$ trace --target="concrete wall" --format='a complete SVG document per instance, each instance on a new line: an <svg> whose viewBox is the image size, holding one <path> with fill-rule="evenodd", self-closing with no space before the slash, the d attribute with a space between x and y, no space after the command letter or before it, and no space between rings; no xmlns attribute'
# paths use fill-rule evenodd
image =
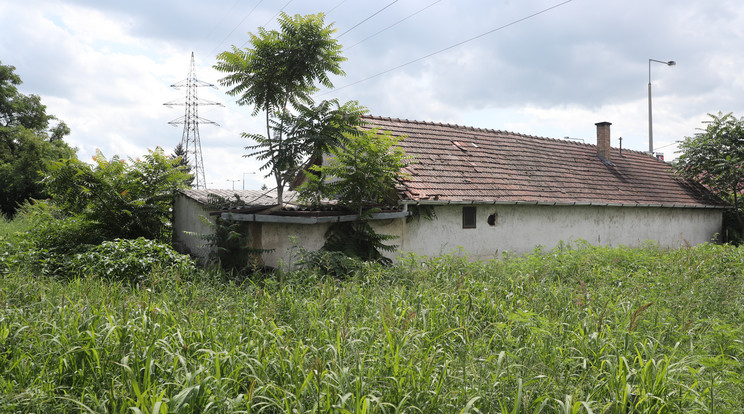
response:
<svg viewBox="0 0 744 414"><path fill-rule="evenodd" d="M497 257L506 251L518 254L528 253L539 245L549 250L562 241L569 242L581 239L595 245L616 246L637 246L648 240L657 241L661 246L671 248L711 241L721 229L722 210L701 209L651 208L583 206L493 205L477 205L476 229L462 229L462 205L435 206L437 218L431 222L421 218L410 223L401 240L401 249L425 256L436 256L453 252L462 248L473 260ZM493 225L489 225L488 216L494 215Z"/></svg>
<svg viewBox="0 0 744 414"><path fill-rule="evenodd" d="M216 218L208 216L208 211L204 210L204 205L182 194L178 194L175 199L174 208L175 213L173 226L174 240L174 244L177 250L194 255L202 259L206 259L209 253L209 249L206 241L199 238L194 234L212 234L213 228L202 221L201 216L208 217L213 224Z"/></svg>
<svg viewBox="0 0 744 414"><path fill-rule="evenodd" d="M265 265L273 267L284 266L293 266L298 259L298 246L310 252L319 250L325 242L325 233L331 224L305 225L299 224L261 223L261 239L260 244L255 243L256 239L254 236L254 247L266 249L274 249L274 251L262 254L262 258ZM397 219L376 220L371 223L373 227L378 233L394 235L400 237L385 243L389 245L400 245L405 226L405 218ZM391 253L382 252L387 256L393 259L399 254L395 252Z"/></svg>
<svg viewBox="0 0 744 414"><path fill-rule="evenodd" d="M656 241L663 247L673 248L689 244L694 245L712 240L721 229L722 210L704 209L649 208L582 206L492 205L477 205L476 229L462 229L462 205L435 206L436 220L418 218L409 223L404 219L374 220L373 226L377 232L399 237L387 243L399 246L398 252L386 255L394 259L398 254L411 252L419 255L433 257L461 250L474 260L495 258L507 251L517 254L529 253L538 245L550 250L561 242L573 242L581 239L595 245L616 246L637 246L649 240ZM266 266L291 266L296 263L298 245L309 251L317 251L325 242L324 235L330 224L309 225L274 223L250 223L250 230L254 248L275 249L261 256ZM213 230L198 217L208 215L202 205L184 196L177 196L174 234L179 248L201 257L206 257L208 253L205 241L184 232L207 234ZM488 222L493 214L493 226Z"/></svg>

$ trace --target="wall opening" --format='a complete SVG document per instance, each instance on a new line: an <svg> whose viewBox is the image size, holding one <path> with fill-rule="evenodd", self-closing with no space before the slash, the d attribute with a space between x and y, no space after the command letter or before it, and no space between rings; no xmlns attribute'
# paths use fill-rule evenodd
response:
<svg viewBox="0 0 744 414"><path fill-rule="evenodd" d="M462 214L462 227L465 229L476 228L476 206L469 206L463 207Z"/></svg>
<svg viewBox="0 0 744 414"><path fill-rule="evenodd" d="M487 219L487 222L489 226L496 226L498 223L498 213L494 212L495 213L490 214Z"/></svg>

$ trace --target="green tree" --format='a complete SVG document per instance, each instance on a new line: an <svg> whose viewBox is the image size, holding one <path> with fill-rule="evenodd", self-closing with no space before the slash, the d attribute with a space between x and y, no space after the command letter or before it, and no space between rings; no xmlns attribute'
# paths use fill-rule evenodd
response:
<svg viewBox="0 0 744 414"><path fill-rule="evenodd" d="M409 160L399 145L400 138L392 136L389 132L382 132L376 129L361 131L357 136L347 135L345 145L329 148L330 157L326 165L315 165L310 168L311 174L307 174L307 182L300 187L300 198L316 204L323 198L335 199L340 204L347 207L361 215L367 210L386 204L397 202L396 186L402 169Z"/></svg>
<svg viewBox="0 0 744 414"><path fill-rule="evenodd" d="M401 175L401 169L406 165L408 158L398 144L400 139L388 133L373 129L346 136L345 145L329 148L330 158L326 164L312 166L306 176L308 181L299 188L301 199L316 204L323 199L334 199L357 214L360 218L354 222L335 224L329 228L323 250L342 253L368 261L390 262L381 255L380 250L391 251L396 247L383 244L395 237L376 233L369 222L372 215L383 205L397 203L396 186Z"/></svg>
<svg viewBox="0 0 744 414"><path fill-rule="evenodd" d="M362 115L366 113L366 109L353 100L341 106L336 99L323 101L317 106L299 106L296 114L286 111L280 114L277 119L271 121L273 135L268 138L259 134L243 134L257 143L245 148L254 152L247 154L265 162L259 169L268 170L282 181L282 186L295 180L302 169L303 160L307 158L306 166L321 164L323 155L329 152L331 148L345 145L348 136L356 136L359 132L358 126L363 125Z"/></svg>
<svg viewBox="0 0 744 414"><path fill-rule="evenodd" d="M724 114L720 112L716 115L708 114L710 120L704 121L706 128L699 128L699 132L692 137L687 137L680 143L679 150L681 154L675 166L676 170L685 178L700 183L715 193L733 206L732 216L737 228L738 237L744 236L744 208L742 204L742 198L744 194L744 118L736 118L732 113Z"/></svg>
<svg viewBox="0 0 744 414"><path fill-rule="evenodd" d="M171 235L171 214L174 192L185 187L191 176L178 167L179 159L166 156L162 149L158 148L139 159L130 159L130 163L115 156L108 161L99 150L94 158L95 165L86 164L76 160L65 160L54 164L45 180L48 189L56 204L69 214L80 216L87 222L93 222L100 233L107 239L120 238L132 239L142 237L169 243Z"/></svg>
<svg viewBox="0 0 744 414"><path fill-rule="evenodd" d="M194 177L191 171L190 161L188 157L188 154L182 143L179 142L173 151L172 158L177 159L176 166L186 173L192 177L185 180L184 184L186 188L191 188L194 180Z"/></svg>
<svg viewBox="0 0 744 414"><path fill-rule="evenodd" d="M291 17L282 13L279 18L280 31L259 28L258 34L250 34L251 47L244 49L235 47L218 55L214 69L229 74L220 80L220 85L231 88L227 93L238 98L237 103L241 105L254 105L253 116L264 110L266 119L266 135L242 134L247 138L255 139L258 144L248 149L258 149L256 154L267 162L264 167L275 177L279 203L283 204L283 189L290 180L302 157L302 146L295 141L287 142L285 122L291 118L290 111L313 103L311 96L317 90L316 83L333 88L329 75L344 75L339 64L346 59L340 55L341 46L333 36L335 29L330 25L324 25L324 14Z"/></svg>
<svg viewBox="0 0 744 414"><path fill-rule="evenodd" d="M63 122L51 125L55 117L46 114L46 109L38 96L21 94L17 87L22 84L21 77L14 73L15 67L3 65L0 61L0 213L10 216L14 215L20 204L26 200L33 198L37 199L47 197L43 186L40 182L50 162L62 159L71 159L75 157L75 150L69 147L62 139L71 132Z"/></svg>

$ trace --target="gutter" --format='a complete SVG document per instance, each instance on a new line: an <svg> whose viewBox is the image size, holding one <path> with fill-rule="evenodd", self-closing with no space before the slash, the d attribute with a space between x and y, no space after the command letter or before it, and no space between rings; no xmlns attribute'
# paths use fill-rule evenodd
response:
<svg viewBox="0 0 744 414"><path fill-rule="evenodd" d="M421 200L417 201L413 200L400 200L399 205L404 205L404 211L407 211L409 205L431 205L435 206L440 205L529 205L552 206L585 206L608 207L634 207L657 208L679 208L702 209L720 209L724 210L734 208L731 206L697 205L674 204L665 204L661 203L657 204L647 203L614 203L592 202L555 202L533 201L500 201L496 200L492 201L460 200Z"/></svg>
<svg viewBox="0 0 744 414"><path fill-rule="evenodd" d="M300 224L308 225L328 223L352 222L359 220L359 215L324 216L316 217L280 216L275 215L259 214L246 214L225 212L220 215L222 219L229 220L250 222ZM399 212L378 213L370 215L372 220L379 220L403 218L408 217L411 213L406 210Z"/></svg>

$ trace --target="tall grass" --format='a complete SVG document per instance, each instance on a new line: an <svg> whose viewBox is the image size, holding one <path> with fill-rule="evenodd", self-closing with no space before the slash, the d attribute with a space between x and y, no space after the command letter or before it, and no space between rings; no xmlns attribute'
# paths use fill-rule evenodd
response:
<svg viewBox="0 0 744 414"><path fill-rule="evenodd" d="M579 413L682 412L723 413L744 411L744 372L741 361L744 356L744 248L708 245L665 252L651 245L638 249L577 246L485 263L470 263L462 257L448 256L427 260L409 256L393 268L366 266L343 282L305 270L238 286L217 276L156 272L139 289L100 280L95 274L70 281L40 278L19 269L0 278L0 410L7 412L101 412L118 413L215 412L490 413Z"/></svg>

